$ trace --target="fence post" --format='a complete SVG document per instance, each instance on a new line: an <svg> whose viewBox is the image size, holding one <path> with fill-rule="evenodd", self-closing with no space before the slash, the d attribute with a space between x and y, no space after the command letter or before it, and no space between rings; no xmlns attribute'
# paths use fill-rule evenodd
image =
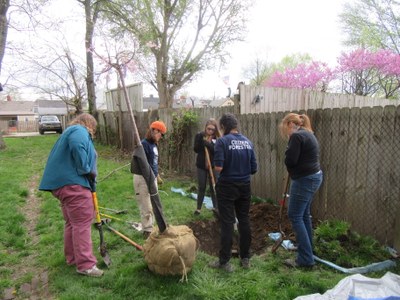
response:
<svg viewBox="0 0 400 300"><path fill-rule="evenodd" d="M394 238L394 248L398 251L400 251L400 234L396 234L396 232L399 233L400 231L400 206L397 211L397 215L395 223L395 228L394 233L395 231Z"/></svg>

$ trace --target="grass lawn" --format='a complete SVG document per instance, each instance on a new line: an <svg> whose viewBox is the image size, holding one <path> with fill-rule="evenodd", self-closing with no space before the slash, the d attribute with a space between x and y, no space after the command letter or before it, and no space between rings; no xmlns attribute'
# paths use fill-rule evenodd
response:
<svg viewBox="0 0 400 300"><path fill-rule="evenodd" d="M232 259L236 272L229 274L209 268L207 264L215 258L199 251L193 269L188 275L188 282L180 283L180 276L160 276L149 272L142 253L116 235L103 228L108 251L113 263L102 278L90 278L77 274L75 268L66 265L63 254L63 220L58 202L50 193L40 192L37 189L49 152L59 135L47 134L43 136L20 138L5 138L7 149L0 152L0 203L2 208L0 212L0 292L13 287L18 291L24 283L30 283L36 274L42 272L48 272L48 298L59 299L236 299L293 299L298 296L314 293L323 293L328 289L333 288L345 275L325 266L319 265L311 271L289 269L281 263L284 259L293 255L282 250L275 255L269 253L251 258L252 267L248 270L240 269L238 259ZM128 214L116 216L123 221L113 220L112 226L139 244L144 244L143 236L124 221L139 221L139 211L134 197L132 175L129 170L129 157L121 157L118 150L100 145L96 145L99 157L98 167L99 173L97 191L100 206L117 209L128 209ZM160 194L165 216L169 224L174 225L186 224L193 220L195 201L170 191L172 186L186 188L194 182L180 178L166 177L160 189ZM93 227L92 236L99 267L105 269L98 251L99 234ZM207 211L197 218L212 219L211 212ZM387 271L383 271L367 275L379 278ZM398 265L392 272L400 274L400 269Z"/></svg>

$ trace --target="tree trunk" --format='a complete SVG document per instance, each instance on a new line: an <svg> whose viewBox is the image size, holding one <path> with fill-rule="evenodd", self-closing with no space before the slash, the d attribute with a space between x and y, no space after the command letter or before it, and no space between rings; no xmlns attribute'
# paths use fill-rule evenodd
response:
<svg viewBox="0 0 400 300"><path fill-rule="evenodd" d="M93 38L94 28L97 17L97 10L96 6L92 12L92 7L91 0L85 0L85 7L86 25L85 44L87 51L86 52L87 73L86 80L87 90L87 94L89 109L89 113L93 115L97 119L96 95L95 92L94 71L93 53L88 50L92 48L92 44Z"/></svg>
<svg viewBox="0 0 400 300"><path fill-rule="evenodd" d="M6 145L4 141L2 132L0 130L0 150L2 150L6 148Z"/></svg>
<svg viewBox="0 0 400 300"><path fill-rule="evenodd" d="M159 108L172 108L173 106L174 98L175 94L173 90L165 88L159 88L158 91L160 102Z"/></svg>
<svg viewBox="0 0 400 300"><path fill-rule="evenodd" d="M1 74L2 62L5 52L5 47L6 45L8 28L7 11L10 5L10 0L0 0L0 72Z"/></svg>

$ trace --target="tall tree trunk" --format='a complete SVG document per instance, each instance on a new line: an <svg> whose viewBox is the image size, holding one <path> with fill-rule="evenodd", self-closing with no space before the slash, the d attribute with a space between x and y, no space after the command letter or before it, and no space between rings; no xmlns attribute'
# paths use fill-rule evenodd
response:
<svg viewBox="0 0 400 300"><path fill-rule="evenodd" d="M10 5L10 0L0 0L0 73L1 75L2 62L5 52L5 48L7 39L8 25L7 15L7 11Z"/></svg>
<svg viewBox="0 0 400 300"><path fill-rule="evenodd" d="M2 150L6 148L6 145L4 141L2 132L0 130L0 150Z"/></svg>
<svg viewBox="0 0 400 300"><path fill-rule="evenodd" d="M87 49L92 49L93 34L94 32L94 28L97 18L98 12L97 5L92 9L92 0L85 0L84 5L85 7L86 25L85 44L87 51L86 52L87 74L86 78L87 92L88 101L89 109L89 113L93 115L97 119L96 95L95 92L94 72L93 53Z"/></svg>
<svg viewBox="0 0 400 300"><path fill-rule="evenodd" d="M0 73L1 75L2 61L3 60L5 53L5 49L7 38L8 27L7 12L10 5L10 0L0 0ZM4 141L2 133L0 131L0 150L5 149L6 145Z"/></svg>

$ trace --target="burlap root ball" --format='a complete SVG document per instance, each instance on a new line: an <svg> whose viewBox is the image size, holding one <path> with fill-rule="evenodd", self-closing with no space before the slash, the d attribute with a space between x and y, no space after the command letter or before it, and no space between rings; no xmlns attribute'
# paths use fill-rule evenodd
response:
<svg viewBox="0 0 400 300"><path fill-rule="evenodd" d="M199 246L199 243L192 230L188 226L184 225L172 226L171 225L161 234L158 229L154 230L146 241L143 247L144 257L149 269L153 272L162 275L183 275L182 280L191 269L195 261L196 256L196 252Z"/></svg>

